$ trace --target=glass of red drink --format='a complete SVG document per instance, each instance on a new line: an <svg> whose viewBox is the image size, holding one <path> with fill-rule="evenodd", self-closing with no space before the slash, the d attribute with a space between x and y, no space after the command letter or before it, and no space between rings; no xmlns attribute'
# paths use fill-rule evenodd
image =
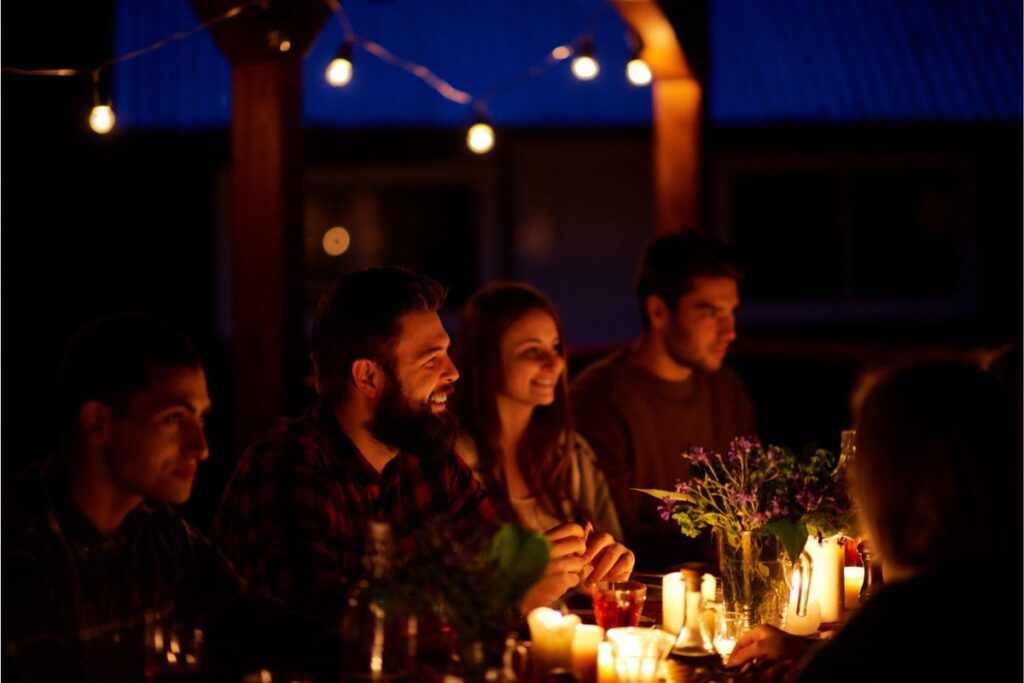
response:
<svg viewBox="0 0 1024 683"><path fill-rule="evenodd" d="M593 602L595 617L597 624L606 630L612 628L637 626L646 597L646 586L642 583L635 581L626 582L600 582L594 585L591 591Z"/></svg>

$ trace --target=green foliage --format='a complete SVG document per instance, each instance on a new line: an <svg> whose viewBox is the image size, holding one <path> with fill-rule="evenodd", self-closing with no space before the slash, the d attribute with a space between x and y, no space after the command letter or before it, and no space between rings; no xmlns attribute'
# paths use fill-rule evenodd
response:
<svg viewBox="0 0 1024 683"><path fill-rule="evenodd" d="M443 525L428 530L414 555L405 562L401 569L401 583L414 588L417 605L422 610L433 610L452 626L460 638L482 638L503 643L518 612L518 605L527 592L542 576L550 557L550 542L541 534L507 523L492 534L482 534L469 538L457 537Z"/></svg>

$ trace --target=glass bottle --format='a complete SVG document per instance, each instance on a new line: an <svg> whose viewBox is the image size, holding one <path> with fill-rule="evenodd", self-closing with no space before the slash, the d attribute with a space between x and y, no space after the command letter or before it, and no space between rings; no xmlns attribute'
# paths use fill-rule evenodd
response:
<svg viewBox="0 0 1024 683"><path fill-rule="evenodd" d="M713 656L715 652L710 631L704 618L705 604L701 589L701 573L698 569L684 568L680 570L684 583L683 610L682 625L676 642L672 649L672 654L687 657L698 657Z"/></svg>
<svg viewBox="0 0 1024 683"><path fill-rule="evenodd" d="M393 546L391 526L384 522L369 522L362 561L363 573L353 586L343 611L341 629L343 644L342 662L343 680L393 681L409 677L414 667L416 651L416 620L403 605L393 578Z"/></svg>

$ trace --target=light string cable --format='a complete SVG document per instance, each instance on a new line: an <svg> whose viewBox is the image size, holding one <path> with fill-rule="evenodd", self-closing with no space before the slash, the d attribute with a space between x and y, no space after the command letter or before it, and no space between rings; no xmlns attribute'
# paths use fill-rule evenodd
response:
<svg viewBox="0 0 1024 683"><path fill-rule="evenodd" d="M189 28L165 36L144 47L132 51L109 59L92 68L27 69L15 67L0 67L1 72L25 76L39 76L62 77L75 76L88 74L96 81L102 71L112 66L126 62L162 48L167 44L185 39L200 31L227 20L234 18L247 8L260 6L259 2L251 1L238 5L215 17Z"/></svg>
<svg viewBox="0 0 1024 683"><path fill-rule="evenodd" d="M382 61L417 77L443 97L458 104L470 106L480 115L485 115L496 97L526 81L542 75L553 66L571 56L575 46L594 31L603 11L609 7L611 0L605 0L596 7L586 29L571 40L559 45L548 53L543 60L500 82L483 96L477 97L466 91L457 88L438 76L426 66L398 56L378 43L360 36L355 31L351 21L338 0L324 0L340 22L345 42L361 47Z"/></svg>

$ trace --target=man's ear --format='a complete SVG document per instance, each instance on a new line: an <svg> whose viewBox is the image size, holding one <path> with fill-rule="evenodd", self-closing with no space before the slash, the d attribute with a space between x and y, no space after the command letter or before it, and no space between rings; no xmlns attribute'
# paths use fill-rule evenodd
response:
<svg viewBox="0 0 1024 683"><path fill-rule="evenodd" d="M382 366L377 362L367 359L358 359L352 363L351 370L352 378L356 388L361 394L370 399L377 399L383 391L385 378Z"/></svg>
<svg viewBox="0 0 1024 683"><path fill-rule="evenodd" d="M667 304L660 296L654 295L648 295L645 300L645 309L650 325L651 329L658 330L663 329L667 324L671 316L671 313Z"/></svg>
<svg viewBox="0 0 1024 683"><path fill-rule="evenodd" d="M79 410L78 426L81 437L86 444L95 445L104 443L109 436L113 413L112 409L106 404L97 400L90 400L83 403Z"/></svg>

